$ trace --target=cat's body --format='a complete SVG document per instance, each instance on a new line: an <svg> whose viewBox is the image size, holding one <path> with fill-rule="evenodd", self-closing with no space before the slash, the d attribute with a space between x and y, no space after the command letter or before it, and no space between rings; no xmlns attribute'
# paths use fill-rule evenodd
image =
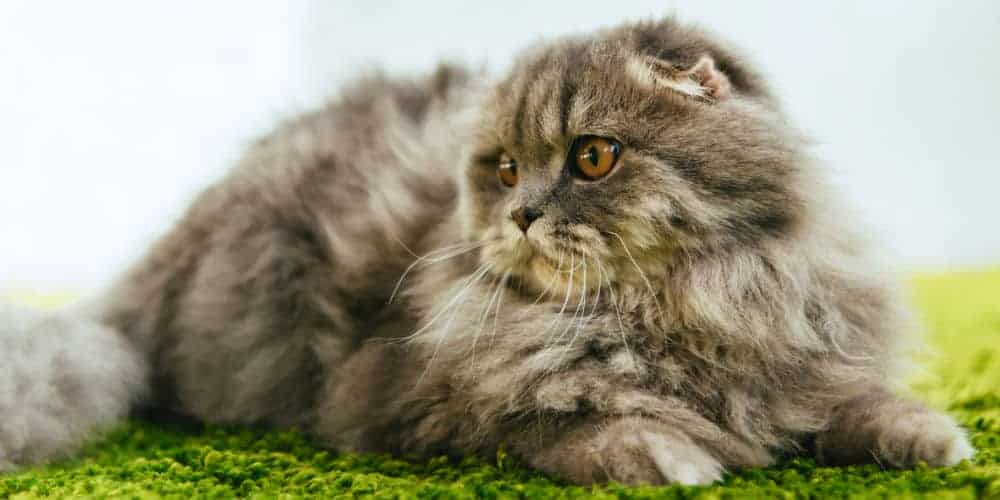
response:
<svg viewBox="0 0 1000 500"><path fill-rule="evenodd" d="M821 172L759 78L727 49L700 32L669 21L628 26L547 46L526 56L507 79L488 90L477 76L449 66L418 82L366 79L323 110L294 121L255 146L226 178L201 195L180 223L110 291L95 317L121 334L151 367L151 393L142 402L213 422L243 422L302 427L337 449L415 453L492 454L501 445L533 466L579 483L600 481L704 483L718 479L724 469L770 465L778 454L812 451L829 464L878 460L890 466L949 465L972 454L963 434L948 417L893 397L886 389L906 321L892 287L848 218L828 198ZM614 154L601 177L583 178L572 162L596 160ZM26 464L14 447L0 440L0 460ZM497 163L516 169L497 180ZM580 141L607 148L578 151Z"/></svg>

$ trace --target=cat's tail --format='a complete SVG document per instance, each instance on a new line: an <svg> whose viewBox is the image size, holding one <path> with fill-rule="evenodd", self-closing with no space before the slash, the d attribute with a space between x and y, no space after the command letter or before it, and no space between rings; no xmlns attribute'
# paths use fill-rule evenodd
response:
<svg viewBox="0 0 1000 500"><path fill-rule="evenodd" d="M148 391L148 370L142 356L117 332L103 325L79 308L56 311L39 311L0 302L0 471L11 470L19 466L43 463L69 455L98 430L125 417L133 405L143 399Z"/></svg>

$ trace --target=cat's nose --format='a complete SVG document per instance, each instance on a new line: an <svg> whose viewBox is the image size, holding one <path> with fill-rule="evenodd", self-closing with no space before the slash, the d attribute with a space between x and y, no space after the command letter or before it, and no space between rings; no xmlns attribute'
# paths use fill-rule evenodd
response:
<svg viewBox="0 0 1000 500"><path fill-rule="evenodd" d="M532 223L543 215L542 211L531 207L521 207L521 208L514 210L510 215L522 232L526 233Z"/></svg>

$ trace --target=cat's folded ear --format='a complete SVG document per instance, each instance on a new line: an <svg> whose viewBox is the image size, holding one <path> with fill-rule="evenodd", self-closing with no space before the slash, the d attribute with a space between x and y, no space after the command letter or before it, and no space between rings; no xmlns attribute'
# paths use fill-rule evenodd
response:
<svg viewBox="0 0 1000 500"><path fill-rule="evenodd" d="M666 61L649 56L635 56L629 61L626 69L629 76L642 86L658 92L676 92L686 96L710 102L724 100L732 95L732 86L727 76L715 66L714 60L709 55L704 55L688 68L680 68Z"/></svg>

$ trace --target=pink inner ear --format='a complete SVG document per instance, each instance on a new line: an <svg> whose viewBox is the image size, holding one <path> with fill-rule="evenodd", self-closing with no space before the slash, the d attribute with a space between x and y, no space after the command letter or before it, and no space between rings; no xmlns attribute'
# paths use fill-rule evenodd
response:
<svg viewBox="0 0 1000 500"><path fill-rule="evenodd" d="M681 69L667 61L662 60L649 56L640 56L631 59L626 67L626 73L642 86L658 91L667 90L710 102L715 102L729 98L733 95L732 86L727 76L715 66L714 60L709 55L702 55L695 64L686 69Z"/></svg>
<svg viewBox="0 0 1000 500"><path fill-rule="evenodd" d="M726 75L720 71L715 67L714 60L710 57L704 54L692 68L684 72L685 75L691 78L707 91L708 95L717 100L728 98L731 94L731 85Z"/></svg>

